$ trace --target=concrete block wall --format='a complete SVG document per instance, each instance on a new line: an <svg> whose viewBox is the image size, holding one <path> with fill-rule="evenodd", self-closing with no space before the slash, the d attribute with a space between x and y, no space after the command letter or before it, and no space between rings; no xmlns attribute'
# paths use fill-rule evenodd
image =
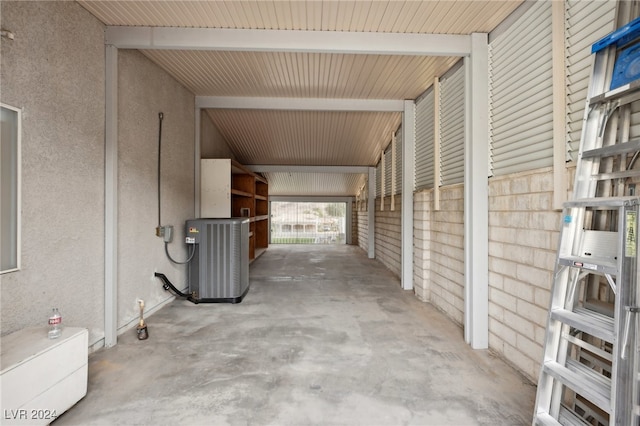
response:
<svg viewBox="0 0 640 426"><path fill-rule="evenodd" d="M381 262L391 271L399 277L401 274L401 196L396 194L394 202L394 210L391 212L391 197L384 197L384 210L381 209L379 197L375 203L376 208L375 217L375 258Z"/></svg>
<svg viewBox="0 0 640 426"><path fill-rule="evenodd" d="M368 252L368 211L364 210L357 210L356 212L357 222L355 227L357 230L357 238L353 241L362 249Z"/></svg>
<svg viewBox="0 0 640 426"><path fill-rule="evenodd" d="M431 229L432 198L433 190L424 190L414 194L414 293L421 301L429 301L431 297L430 293L431 285Z"/></svg>
<svg viewBox="0 0 640 426"><path fill-rule="evenodd" d="M358 218L357 203L353 202L352 204L351 215L351 244L354 245L358 245Z"/></svg>
<svg viewBox="0 0 640 426"><path fill-rule="evenodd" d="M558 241L561 213L553 210L553 173L550 167L539 170L489 179L489 340L490 348L499 353L532 380L536 382L541 361L550 291Z"/></svg>
<svg viewBox="0 0 640 426"><path fill-rule="evenodd" d="M431 238L430 242L431 250L430 289L429 293L431 303L444 312L457 323L462 324L464 319L464 211L463 185L454 185L440 188L440 209L432 211L431 218Z"/></svg>

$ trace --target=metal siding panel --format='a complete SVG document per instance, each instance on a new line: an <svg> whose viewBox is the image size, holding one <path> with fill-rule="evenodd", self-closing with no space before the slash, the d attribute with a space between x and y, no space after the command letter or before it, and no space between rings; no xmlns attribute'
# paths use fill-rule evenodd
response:
<svg viewBox="0 0 640 426"><path fill-rule="evenodd" d="M390 196L392 192L391 180L392 162L392 156L391 145L389 145L385 151L385 196Z"/></svg>
<svg viewBox="0 0 640 426"><path fill-rule="evenodd" d="M440 113L441 129L441 167L442 185L448 185L462 183L464 178L464 73L464 67L460 67L450 76L441 80L441 90L440 94L441 98L441 109Z"/></svg>
<svg viewBox="0 0 640 426"><path fill-rule="evenodd" d="M553 129L551 37L551 4L547 2L539 2L533 6L509 28L492 42L490 48L490 133L492 174L503 175L545 166L551 166L553 162Z"/></svg>
<svg viewBox="0 0 640 426"><path fill-rule="evenodd" d="M247 164L348 165L370 165L375 164L380 151L389 140L389 136L401 121L400 113L317 112L307 111L207 110L209 116L241 163Z"/></svg>
<svg viewBox="0 0 640 426"><path fill-rule="evenodd" d="M362 185L363 174L315 173L291 173L272 172L263 174L269 184L269 196L298 196L302 195L307 196L355 196L358 192Z"/></svg>
<svg viewBox="0 0 640 426"><path fill-rule="evenodd" d="M381 56L296 53L178 51L148 50L141 52L197 96L312 97L372 99L414 99L426 90L435 77L443 74L459 60L451 57L412 57L391 55ZM82 1L78 3L107 25L229 28L246 29L317 30L463 34L490 31L519 5L520 1L507 2L485 1L464 2L434 1L427 2L333 1L303 2L295 0L267 2L216 1L212 2ZM401 123L400 113L342 113L273 111L209 110L208 114L241 163L252 164L373 165L391 133ZM305 192L302 182L313 185L309 180L300 180L297 187L298 193Z"/></svg>
<svg viewBox="0 0 640 426"><path fill-rule="evenodd" d="M382 174L382 162L378 162L376 168L376 198L380 198L382 193L382 187L381 182L382 182L381 178Z"/></svg>
<svg viewBox="0 0 640 426"><path fill-rule="evenodd" d="M434 92L431 88L416 104L416 120L415 171L415 185L416 189L429 188L433 187L434 161Z"/></svg>
<svg viewBox="0 0 640 426"><path fill-rule="evenodd" d="M616 1L586 1L568 0L566 4L566 33L565 48L567 72L567 122L566 126L567 140L570 146L572 160L576 161L582 129L582 124L591 66L591 45L614 29Z"/></svg>
<svg viewBox="0 0 640 426"><path fill-rule="evenodd" d="M402 172L403 168L402 157L403 135L403 129L402 124L396 133L396 162L395 173L396 171L395 180L396 186L395 190L395 194L402 194Z"/></svg>
<svg viewBox="0 0 640 426"><path fill-rule="evenodd" d="M303 2L295 0L267 2L263 1L252 1L220 0L213 2L178 2L124 1L116 2L109 0L98 1L80 0L80 4L105 24L110 25L193 27L265 29L352 31L416 33L468 34L474 32L489 32L520 5L521 1L464 1L457 2L445 1L401 2L349 0L337 2L328 0Z"/></svg>
<svg viewBox="0 0 640 426"><path fill-rule="evenodd" d="M440 75L456 62L457 58L449 57L428 57L393 55L356 55L309 53L201 51L143 50L142 53L169 73L192 92L200 96L299 97L376 99L414 99L424 92L435 75Z"/></svg>

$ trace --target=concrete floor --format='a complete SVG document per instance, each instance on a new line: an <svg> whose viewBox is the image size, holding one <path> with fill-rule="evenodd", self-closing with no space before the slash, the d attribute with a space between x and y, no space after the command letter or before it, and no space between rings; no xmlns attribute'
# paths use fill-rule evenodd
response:
<svg viewBox="0 0 640 426"><path fill-rule="evenodd" d="M368 259L362 250L353 246L273 246L251 266L251 289L242 304L194 304L177 300L148 318L149 340L138 341L134 329L121 336L118 345L90 356L88 395L55 422L56 426L100 424L181 425L530 425L536 387L488 351L472 351L463 341L462 330L434 308L399 288L399 281L379 262Z"/></svg>

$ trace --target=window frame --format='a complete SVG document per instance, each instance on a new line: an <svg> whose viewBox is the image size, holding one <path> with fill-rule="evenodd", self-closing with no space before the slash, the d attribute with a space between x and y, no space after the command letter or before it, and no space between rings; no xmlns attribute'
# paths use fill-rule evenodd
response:
<svg viewBox="0 0 640 426"><path fill-rule="evenodd" d="M21 270L21 189L22 165L21 156L22 134L22 109L4 103L0 103L0 108L15 113L17 124L15 141L12 140L11 143L15 143L15 157L15 177L15 184L12 185L12 189L15 189L15 218L10 225L15 226L15 243L12 247L15 251L15 264L13 264L7 269L2 269L2 260L0 257L0 275ZM11 193L8 197L0 190L0 204L3 198L10 198L8 202L14 202ZM0 232L2 225L0 222ZM0 163L2 161L0 156Z"/></svg>

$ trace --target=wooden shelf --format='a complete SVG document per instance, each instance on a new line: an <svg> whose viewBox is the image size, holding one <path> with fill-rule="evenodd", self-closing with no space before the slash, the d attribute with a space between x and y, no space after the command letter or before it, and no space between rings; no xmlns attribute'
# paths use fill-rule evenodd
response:
<svg viewBox="0 0 640 426"><path fill-rule="evenodd" d="M243 191L231 188L231 194L233 195L245 197L249 198L253 197L253 194Z"/></svg>
<svg viewBox="0 0 640 426"><path fill-rule="evenodd" d="M231 159L201 159L201 207L200 216L204 218L218 218L245 217L250 218L249 259L251 260L263 253L268 246L268 184L265 178L250 171L242 165Z"/></svg>

